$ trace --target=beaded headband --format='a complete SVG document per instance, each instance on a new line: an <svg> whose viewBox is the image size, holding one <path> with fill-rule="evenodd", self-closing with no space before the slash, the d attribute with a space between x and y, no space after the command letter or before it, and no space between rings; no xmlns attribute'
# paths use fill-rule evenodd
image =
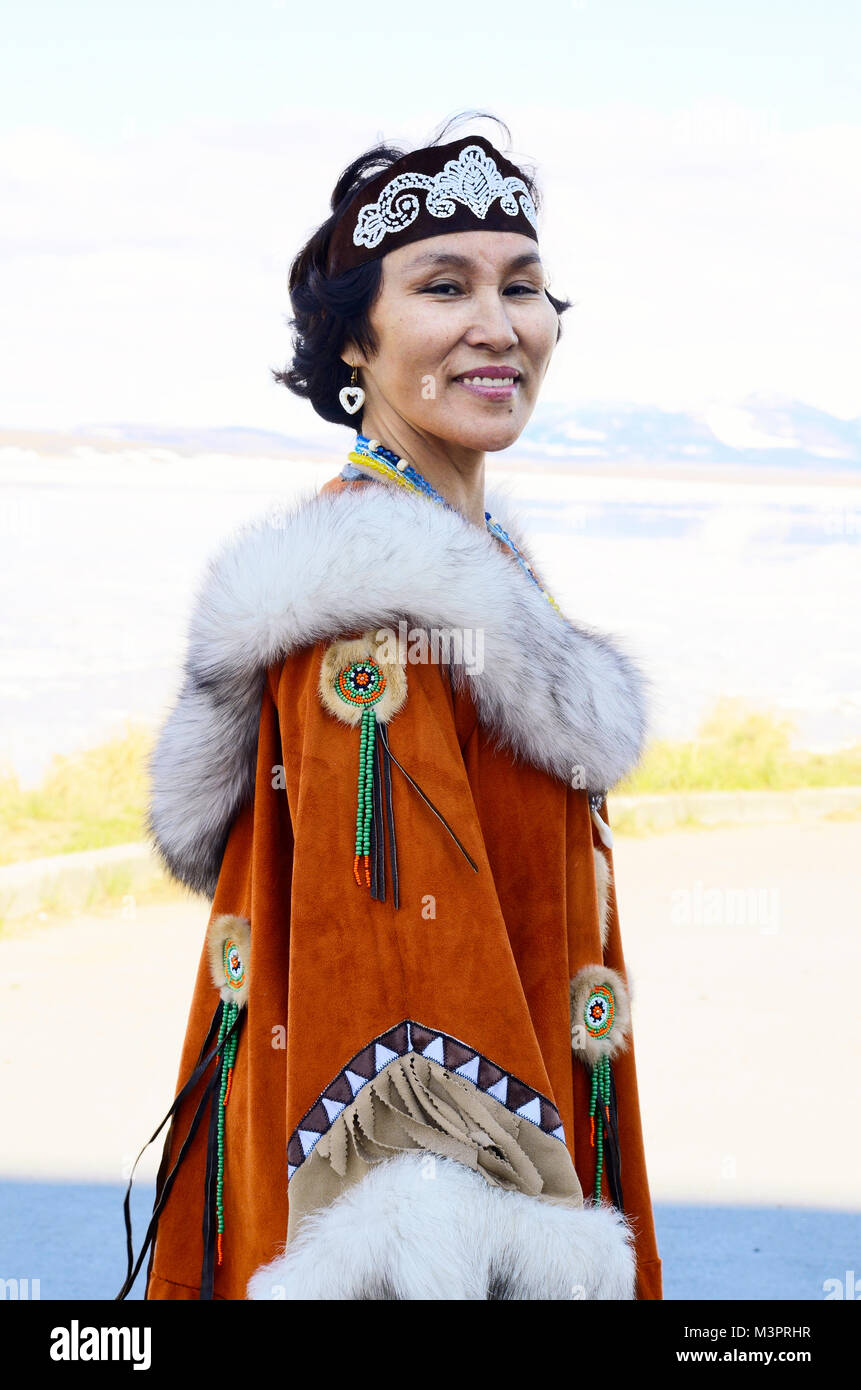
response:
<svg viewBox="0 0 861 1390"><path fill-rule="evenodd" d="M440 146L431 146L410 152L378 174L357 193L336 224L330 244L327 272L331 277L382 256L394 247L437 235L470 230L516 231L538 241L536 209L520 170L483 137L473 136Z"/></svg>

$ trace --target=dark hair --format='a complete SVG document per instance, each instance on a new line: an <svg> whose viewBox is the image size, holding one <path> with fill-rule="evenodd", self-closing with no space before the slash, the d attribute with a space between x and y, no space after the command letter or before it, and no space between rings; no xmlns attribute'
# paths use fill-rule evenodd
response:
<svg viewBox="0 0 861 1390"><path fill-rule="evenodd" d="M351 371L340 355L348 341L354 344L370 359L379 347L369 320L369 312L378 295L382 281L382 257L328 278L325 272L331 237L343 212L361 188L409 151L381 142L353 160L341 174L330 197L331 213L297 254L290 267L288 283L293 316L288 323L293 332L293 363L284 371L271 369L274 379L299 396L308 399L321 418L356 429L356 418L342 409L338 392L350 383ZM486 112L470 111L449 118L428 143L439 144L448 130L466 118L487 117L502 127L510 144L511 136L505 123ZM520 168L536 208L540 208L540 195L532 172ZM561 300L544 291L559 316L571 305L569 300Z"/></svg>

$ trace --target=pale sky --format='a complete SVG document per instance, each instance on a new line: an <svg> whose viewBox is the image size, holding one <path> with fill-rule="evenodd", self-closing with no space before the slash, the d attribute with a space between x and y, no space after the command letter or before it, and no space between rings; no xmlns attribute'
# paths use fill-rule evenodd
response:
<svg viewBox="0 0 861 1390"><path fill-rule="evenodd" d="M600 3L596 0L417 6L334 0L319 9L327 28L305 28L311 8L280 0L67 4L17 0L6 7L0 73L0 177L3 331L0 337L0 426L57 428L113 420L182 425L234 425L310 433L318 417L269 378L288 355L286 273L293 252L326 214L332 185L345 164L380 137L409 145L425 143L441 121L462 108L486 108L508 122L513 156L535 164L545 197L540 243L554 290L576 301L545 385L544 400L571 404L626 401L692 410L762 392L791 396L847 418L861 414L859 235L861 231L861 7L849 0L828 0L816 9L795 3ZM472 127L502 145L502 134L483 123Z"/></svg>

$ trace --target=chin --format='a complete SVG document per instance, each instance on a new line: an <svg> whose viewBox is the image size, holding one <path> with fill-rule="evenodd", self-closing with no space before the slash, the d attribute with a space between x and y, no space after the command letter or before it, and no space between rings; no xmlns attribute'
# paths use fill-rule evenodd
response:
<svg viewBox="0 0 861 1390"><path fill-rule="evenodd" d="M528 416L524 418L518 413L511 415L506 414L497 419L473 419L448 422L444 437L454 443L479 452L493 453L506 449L516 442L528 422Z"/></svg>

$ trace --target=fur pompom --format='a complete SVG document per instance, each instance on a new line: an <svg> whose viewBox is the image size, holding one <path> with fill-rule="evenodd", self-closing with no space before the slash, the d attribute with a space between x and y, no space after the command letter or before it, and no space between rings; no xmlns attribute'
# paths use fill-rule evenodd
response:
<svg viewBox="0 0 861 1390"><path fill-rule="evenodd" d="M230 914L222 914L215 917L207 929L206 938L207 957L214 986L218 989L224 1004L235 1003L240 1009L247 1003L249 982L248 965L250 954L250 924L247 919Z"/></svg>
<svg viewBox="0 0 861 1390"><path fill-rule="evenodd" d="M570 1007L573 1051L582 1061L594 1066L604 1055L610 1059L627 1048L631 1019L629 988L619 972L601 964L583 966L570 983Z"/></svg>
<svg viewBox="0 0 861 1390"><path fill-rule="evenodd" d="M398 662L385 662L380 654L382 644L378 642L372 629L357 639L336 641L326 649L321 663L318 687L318 692L325 707L334 717L348 724L357 725L361 723L363 712L362 706L348 704L337 692L336 685L339 672L353 663L368 659L374 661L381 671L386 683L384 692L373 707L376 720L386 724L402 707L407 695L407 678L405 666Z"/></svg>

